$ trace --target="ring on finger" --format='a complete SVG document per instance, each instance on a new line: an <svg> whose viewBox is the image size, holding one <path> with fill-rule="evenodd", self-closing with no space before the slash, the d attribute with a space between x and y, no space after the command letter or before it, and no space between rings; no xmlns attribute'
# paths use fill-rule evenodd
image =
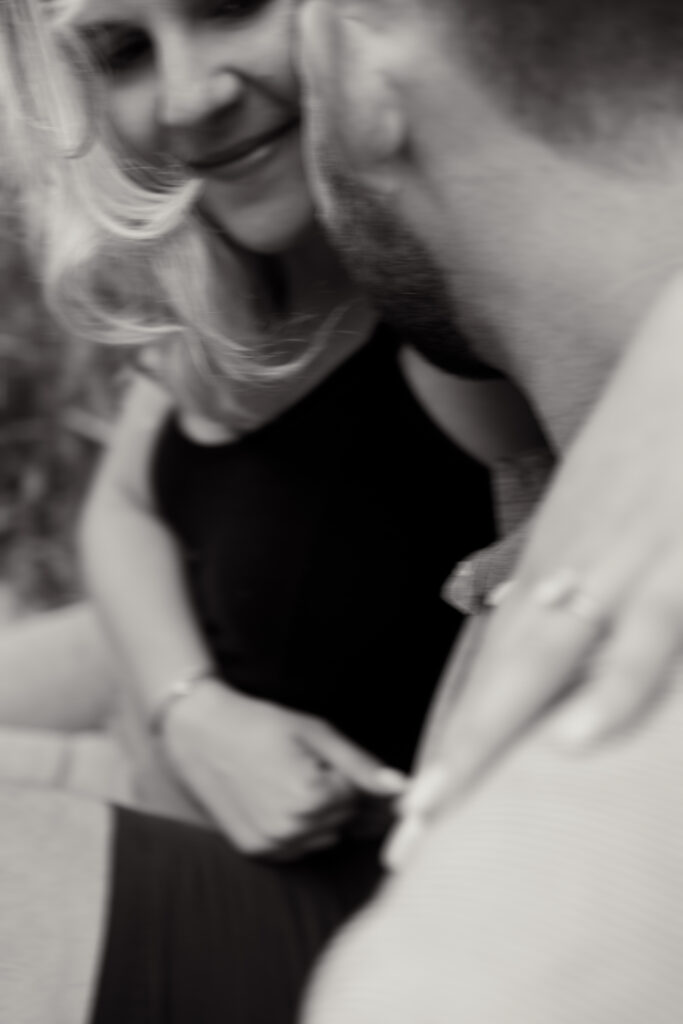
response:
<svg viewBox="0 0 683 1024"><path fill-rule="evenodd" d="M544 609L566 612L580 622L598 629L604 629L607 623L607 616L604 608L582 581L580 575L573 569L563 568L541 580L533 589L533 600Z"/></svg>

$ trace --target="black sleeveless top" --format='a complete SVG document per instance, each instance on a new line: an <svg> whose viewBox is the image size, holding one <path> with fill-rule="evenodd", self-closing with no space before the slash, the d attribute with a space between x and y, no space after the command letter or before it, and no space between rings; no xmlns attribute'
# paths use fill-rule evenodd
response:
<svg viewBox="0 0 683 1024"><path fill-rule="evenodd" d="M446 438L413 397L397 365L398 338L387 327L379 327L371 341L292 408L236 442L206 446L186 438L172 415L162 429L153 464L153 483L160 511L177 537L184 555L188 582L197 613L221 674L230 684L254 696L320 716L392 766L408 769L426 710L461 618L439 598L440 588L457 560L494 539L489 473Z"/></svg>

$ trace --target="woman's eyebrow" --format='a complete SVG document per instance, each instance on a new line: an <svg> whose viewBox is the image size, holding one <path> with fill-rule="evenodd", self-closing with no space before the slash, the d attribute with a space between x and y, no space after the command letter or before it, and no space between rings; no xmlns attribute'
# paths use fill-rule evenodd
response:
<svg viewBox="0 0 683 1024"><path fill-rule="evenodd" d="M127 22L122 20L118 21L113 19L112 20L92 21L75 21L73 24L74 31L86 41L97 41L103 38L108 38L126 31L129 31L132 26Z"/></svg>
<svg viewBox="0 0 683 1024"><path fill-rule="evenodd" d="M133 34L137 35L140 30L135 24L126 20L113 20L75 22L73 26L73 30L82 43L93 52L104 51L110 46L128 38Z"/></svg>

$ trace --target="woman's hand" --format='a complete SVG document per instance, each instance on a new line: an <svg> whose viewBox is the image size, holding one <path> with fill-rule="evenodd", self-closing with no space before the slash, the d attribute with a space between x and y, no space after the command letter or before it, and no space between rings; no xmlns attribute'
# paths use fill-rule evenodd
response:
<svg viewBox="0 0 683 1024"><path fill-rule="evenodd" d="M237 848L245 854L287 860L333 845L354 815L358 799L365 795L388 801L402 791L402 775L388 770L321 720L243 695L218 682L208 681L172 709L165 726L165 749L175 771Z"/></svg>

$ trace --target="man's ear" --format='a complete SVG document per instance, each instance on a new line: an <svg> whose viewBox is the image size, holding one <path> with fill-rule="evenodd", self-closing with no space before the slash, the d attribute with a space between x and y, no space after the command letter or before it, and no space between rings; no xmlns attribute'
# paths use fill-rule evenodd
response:
<svg viewBox="0 0 683 1024"><path fill-rule="evenodd" d="M344 157L357 173L363 174L380 171L397 158L406 145L407 125L398 94L390 75L390 49L378 28L356 11L350 15L342 3L324 2L310 2L301 18L306 45L302 46L304 78L307 82L309 98L314 107L317 99L325 111L329 131L343 152Z"/></svg>
<svg viewBox="0 0 683 1024"><path fill-rule="evenodd" d="M345 27L347 38L345 42L353 59L345 66L354 68L354 72L346 88L349 102L345 105L346 110L354 112L354 123L345 134L357 152L351 154L358 162L358 166L371 174L375 171L380 172L399 158L407 143L408 126L397 89L391 75L390 56L378 35L357 24L349 23Z"/></svg>
<svg viewBox="0 0 683 1024"><path fill-rule="evenodd" d="M368 111L363 140L367 161L377 167L392 161L399 157L405 147L407 139L407 124L404 114L396 100L395 94L386 80L376 81L373 95L368 94L367 107Z"/></svg>

